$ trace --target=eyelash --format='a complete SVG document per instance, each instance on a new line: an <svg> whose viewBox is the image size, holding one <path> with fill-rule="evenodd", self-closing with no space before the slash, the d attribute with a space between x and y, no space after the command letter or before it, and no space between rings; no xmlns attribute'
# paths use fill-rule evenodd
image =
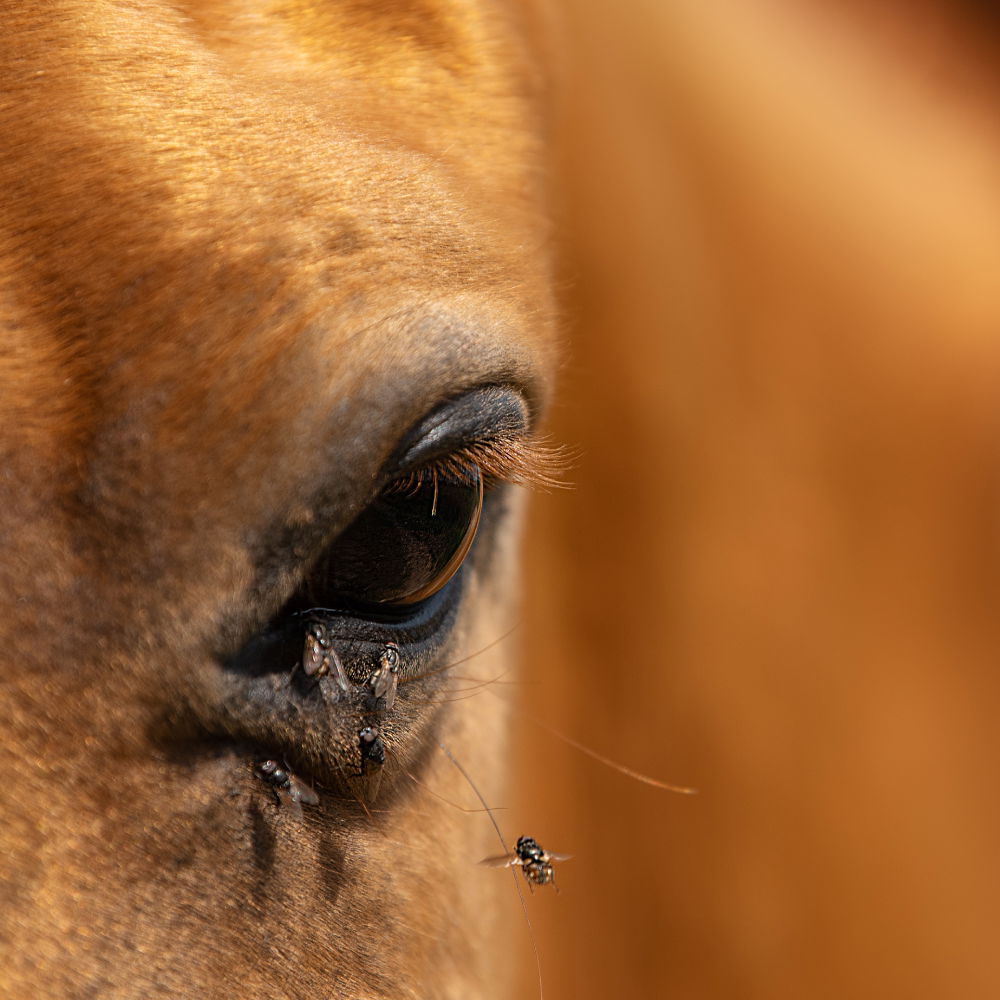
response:
<svg viewBox="0 0 1000 1000"><path fill-rule="evenodd" d="M504 483L510 483L540 490L563 488L567 485L562 477L572 458L564 448L552 445L541 439L525 439L505 436L471 443L441 458L432 461L395 480L384 490L384 494L405 493L417 489L425 483L440 480L455 482L473 482L478 474L483 478L484 489L488 490Z"/></svg>

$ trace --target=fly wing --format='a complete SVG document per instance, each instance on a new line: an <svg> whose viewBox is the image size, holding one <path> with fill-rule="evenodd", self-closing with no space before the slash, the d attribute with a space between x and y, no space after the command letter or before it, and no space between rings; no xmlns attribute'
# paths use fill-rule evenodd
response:
<svg viewBox="0 0 1000 1000"><path fill-rule="evenodd" d="M385 711L391 711L395 702L398 682L397 673L385 662L384 661L369 681L373 696L377 700L384 697L384 707Z"/></svg>
<svg viewBox="0 0 1000 1000"><path fill-rule="evenodd" d="M307 785L295 778L292 778L289 790L289 797L296 803L303 803L307 805L318 805L319 799L314 790Z"/></svg>
<svg viewBox="0 0 1000 1000"><path fill-rule="evenodd" d="M296 820L303 820L303 813L299 798L295 793L294 786L288 788L280 787L276 788L276 792L283 809L287 810L292 817Z"/></svg>
<svg viewBox="0 0 1000 1000"><path fill-rule="evenodd" d="M509 867L522 864L521 860L518 856L511 854L505 854L484 858L478 863L483 866L496 868L505 867Z"/></svg>
<svg viewBox="0 0 1000 1000"><path fill-rule="evenodd" d="M319 673L324 659L324 652L317 637L310 632L305 639L302 660L303 673L311 677Z"/></svg>
<svg viewBox="0 0 1000 1000"><path fill-rule="evenodd" d="M396 698L398 686L398 678L396 672L390 671L389 680L384 697L384 703L385 711L391 711L394 706Z"/></svg>
<svg viewBox="0 0 1000 1000"><path fill-rule="evenodd" d="M337 685L340 690L338 697L343 696L348 696L351 692L351 684L342 663L335 650L331 647L328 651L329 670L332 674Z"/></svg>
<svg viewBox="0 0 1000 1000"><path fill-rule="evenodd" d="M546 852L546 857L549 862L560 862L572 859L573 855L564 854L553 852Z"/></svg>
<svg viewBox="0 0 1000 1000"><path fill-rule="evenodd" d="M375 671L369 681L373 695L376 699L384 696L388 690L391 674L389 668L383 664Z"/></svg>

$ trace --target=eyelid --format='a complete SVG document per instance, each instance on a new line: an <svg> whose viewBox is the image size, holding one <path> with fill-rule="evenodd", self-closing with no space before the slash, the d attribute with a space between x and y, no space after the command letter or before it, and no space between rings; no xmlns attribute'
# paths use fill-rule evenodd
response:
<svg viewBox="0 0 1000 1000"><path fill-rule="evenodd" d="M441 475L466 479L473 466L481 472L487 489L506 482L542 489L550 489L564 485L562 477L570 457L567 452L532 434L528 406L520 392L506 386L489 386L475 389L441 404L426 415L409 433L388 463L382 478L389 489L396 489L398 483L414 482L424 476Z"/></svg>
<svg viewBox="0 0 1000 1000"><path fill-rule="evenodd" d="M503 438L523 437L529 435L529 415L526 403L519 392L503 386L488 386L470 390L460 395L446 399L428 412L409 431L385 466L386 479L394 478L435 460L443 459L477 443Z"/></svg>

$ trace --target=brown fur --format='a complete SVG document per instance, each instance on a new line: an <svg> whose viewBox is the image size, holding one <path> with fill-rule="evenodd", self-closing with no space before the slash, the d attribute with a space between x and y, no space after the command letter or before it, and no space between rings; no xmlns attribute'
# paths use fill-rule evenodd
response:
<svg viewBox="0 0 1000 1000"><path fill-rule="evenodd" d="M60 0L6 9L0 49L4 95L0 157L0 539L0 647L3 657L0 855L4 870L0 993L5 997L465 997L501 991L506 978L493 899L511 887L469 867L495 848L488 828L414 788L389 794L386 814L328 797L298 825L276 810L236 747L198 744L192 720L207 712L220 658L259 628L292 591L304 565L282 541L290 531L313 553L357 513L374 474L412 424L441 399L482 382L518 385L537 412L545 401L551 356L547 280L538 192L536 82L513 18L488 3L244 3L237 0L143 3ZM474 773L497 775L504 744L498 705L413 706L413 733L395 752L437 790L461 799L461 779L433 746L440 733ZM494 640L510 621L510 543L504 540L468 596L457 632L441 657L458 658Z"/></svg>

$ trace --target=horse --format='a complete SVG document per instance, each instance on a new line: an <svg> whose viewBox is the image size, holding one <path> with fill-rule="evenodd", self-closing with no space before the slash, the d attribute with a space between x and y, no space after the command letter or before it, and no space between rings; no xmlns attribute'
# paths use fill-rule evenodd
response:
<svg viewBox="0 0 1000 1000"><path fill-rule="evenodd" d="M516 831L577 855L556 897L540 885L530 904L549 997L995 996L995 863L996 445L997 142L993 101L995 20L986 5L675 2L512 4L442 0L299 2L15 2L5 8L0 213L0 482L3 814L0 996L481 997L537 993L535 968L515 979L517 910L509 879L475 864L501 847L455 759L491 805L521 805L539 824ZM512 742L506 700L465 690L505 673L521 640L532 714L629 766L699 788L698 797L670 798L559 752L527 723ZM536 428L546 412L558 438L587 443L571 475L578 489L534 503L526 550L533 598L516 611L516 550L523 500L509 482L546 479ZM559 407L550 406L560 310L573 331Z"/></svg>
<svg viewBox="0 0 1000 1000"><path fill-rule="evenodd" d="M513 975L504 942L511 884L475 864L499 848L484 814L469 812L470 788L446 752L496 801L505 788L506 708L498 699L456 700L457 663L500 674L510 662L522 482L547 478L551 455L538 442L557 354L543 176L544 80L532 50L530 11L450 0L266 4L60 0L7 6L3 36L0 437L3 865L3 997L445 997L502 995Z"/></svg>

